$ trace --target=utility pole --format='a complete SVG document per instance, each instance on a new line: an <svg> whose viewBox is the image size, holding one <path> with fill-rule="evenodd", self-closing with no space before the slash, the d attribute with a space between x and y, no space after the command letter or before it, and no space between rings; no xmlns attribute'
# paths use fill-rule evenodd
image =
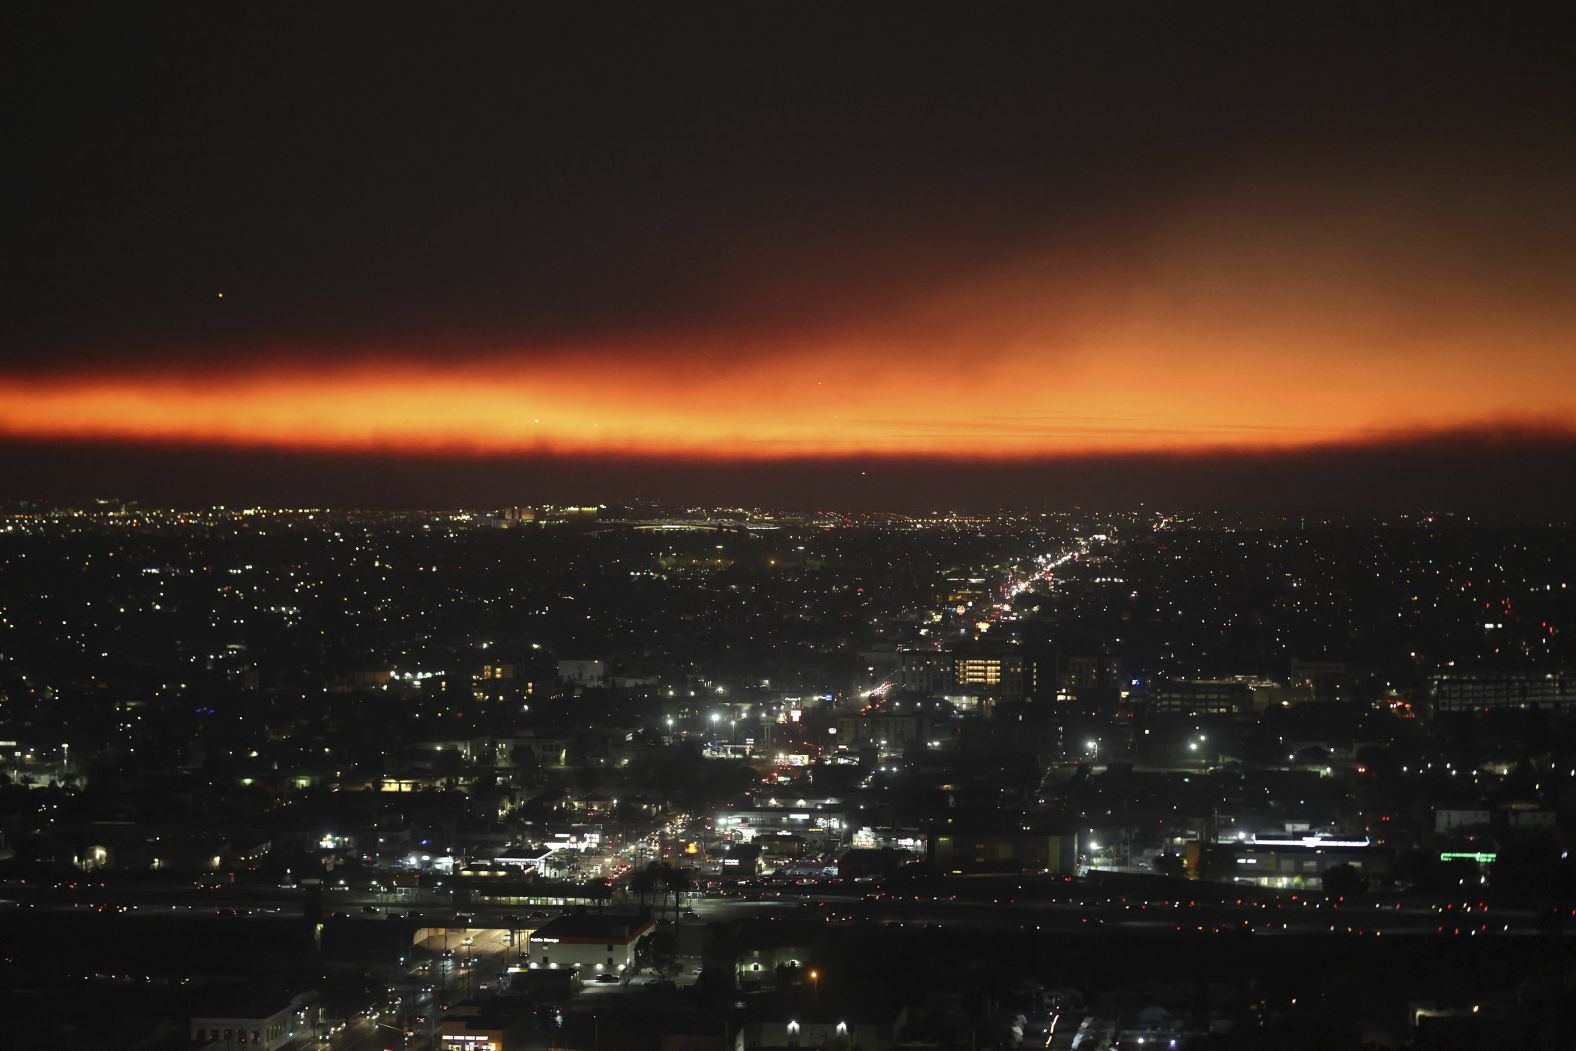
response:
<svg viewBox="0 0 1576 1051"><path fill-rule="evenodd" d="M447 976L451 958L449 954L449 928L444 928L444 949L439 961L440 977L440 991L443 999L447 999Z"/></svg>

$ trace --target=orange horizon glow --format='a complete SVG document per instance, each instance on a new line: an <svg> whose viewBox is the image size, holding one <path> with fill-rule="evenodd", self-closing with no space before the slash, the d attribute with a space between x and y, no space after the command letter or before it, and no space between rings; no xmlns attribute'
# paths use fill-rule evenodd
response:
<svg viewBox="0 0 1576 1051"><path fill-rule="evenodd" d="M1439 204L1422 216L1400 215L1384 193L1327 199L1260 179L1194 203L1121 259L1039 247L909 294L865 301L855 289L844 313L760 328L585 339L558 347L510 338L431 337L385 351L330 346L248 347L240 328L234 345L194 359L192 349L118 368L71 367L0 374L0 436L21 439L132 441L359 452L662 456L721 461L866 456L1014 459L1117 453L1271 451L1388 442L1428 434L1509 427L1576 433L1576 306L1566 292L1567 268L1529 251L1518 270L1478 235L1445 222L1472 210Z"/></svg>
<svg viewBox="0 0 1576 1051"><path fill-rule="evenodd" d="M1544 429L1576 430L1576 373L1549 379L1546 363L1499 360L1492 371L1434 357L1425 372L1408 355L1285 357L1268 365L1225 352L1204 359L1182 352L1159 355L1097 351L1047 360L1017 353L971 363L848 350L663 364L598 354L528 362L493 359L443 366L410 361L347 364L324 370L275 367L184 376L92 373L0 378L0 434L10 438L127 441L351 452L659 456L721 461L871 456L1012 459L1115 453L1270 451L1385 442L1422 433L1527 422Z"/></svg>

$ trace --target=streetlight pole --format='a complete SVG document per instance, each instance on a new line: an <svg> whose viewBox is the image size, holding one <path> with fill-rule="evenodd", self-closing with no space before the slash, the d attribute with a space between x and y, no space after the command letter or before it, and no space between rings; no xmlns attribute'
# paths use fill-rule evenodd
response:
<svg viewBox="0 0 1576 1051"><path fill-rule="evenodd" d="M449 954L449 943L450 933L449 929L445 927L443 944L444 948L439 961L440 985L440 993L446 1000L447 994L447 976L451 958Z"/></svg>

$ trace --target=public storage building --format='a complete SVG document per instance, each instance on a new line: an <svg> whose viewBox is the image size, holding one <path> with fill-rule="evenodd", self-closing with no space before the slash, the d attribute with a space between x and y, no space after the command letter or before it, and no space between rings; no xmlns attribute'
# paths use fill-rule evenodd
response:
<svg viewBox="0 0 1576 1051"><path fill-rule="evenodd" d="M652 916L575 914L556 918L530 934L528 959L530 968L571 969L580 971L583 976L603 972L621 973L635 966L635 944L656 926Z"/></svg>

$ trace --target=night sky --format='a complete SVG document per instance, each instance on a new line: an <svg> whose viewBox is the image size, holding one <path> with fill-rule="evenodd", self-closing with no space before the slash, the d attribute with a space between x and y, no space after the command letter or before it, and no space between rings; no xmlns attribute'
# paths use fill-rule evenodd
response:
<svg viewBox="0 0 1576 1051"><path fill-rule="evenodd" d="M918 506L1151 502L1339 509L1412 505L1576 510L1576 78L1570 5L1251 4L181 5L9 5L4 16L6 225L0 339L0 498L120 495L154 501L438 505L644 498L815 506Z"/></svg>

